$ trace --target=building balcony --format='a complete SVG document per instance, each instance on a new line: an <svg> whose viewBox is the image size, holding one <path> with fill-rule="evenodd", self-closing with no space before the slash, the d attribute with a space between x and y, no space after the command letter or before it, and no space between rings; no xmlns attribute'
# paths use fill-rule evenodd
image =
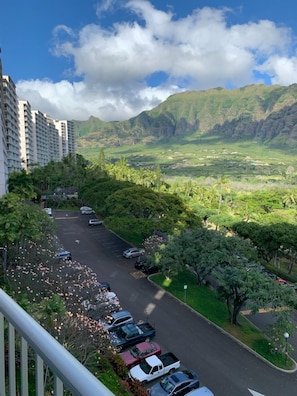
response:
<svg viewBox="0 0 297 396"><path fill-rule="evenodd" d="M67 395L82 396L113 396L113 393L107 388L60 344L22 308L0 288L0 396L29 396L33 394L37 396L43 396L47 395L62 396L67 392ZM53 390L49 393L45 393L45 374L49 369L53 376ZM34 393L32 393L32 381L29 381L29 371L31 374L32 366L29 362L29 351L34 351L34 375L33 375L35 386Z"/></svg>

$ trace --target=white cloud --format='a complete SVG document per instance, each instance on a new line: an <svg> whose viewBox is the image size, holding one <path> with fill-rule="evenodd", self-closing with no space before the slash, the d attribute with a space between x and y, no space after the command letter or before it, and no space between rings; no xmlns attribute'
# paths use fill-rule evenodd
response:
<svg viewBox="0 0 297 396"><path fill-rule="evenodd" d="M187 89L201 90L219 86L226 87L234 87L261 82L268 77L271 82L286 85L297 82L297 59L289 56L292 49L292 33L289 28L278 27L271 21L264 20L243 25L227 25L228 9L198 8L185 18L177 19L171 11L167 12L155 9L149 1L137 0L129 0L125 6L134 16L134 20L115 23L107 29L98 24L85 25L78 33L66 26L59 26L54 30L55 46L52 52L57 56L73 59L73 75L80 82L38 80L34 81L18 81L17 86L19 98L29 100L32 106L57 118L77 119L84 120L93 115L105 121L127 119L155 106L172 94ZM168 78L157 85L149 86L153 73L163 72ZM114 1L106 0L97 11L97 16L114 6Z"/></svg>

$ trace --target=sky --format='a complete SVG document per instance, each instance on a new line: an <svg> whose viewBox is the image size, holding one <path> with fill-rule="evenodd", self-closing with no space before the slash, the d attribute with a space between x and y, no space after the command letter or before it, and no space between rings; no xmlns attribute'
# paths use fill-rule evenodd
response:
<svg viewBox="0 0 297 396"><path fill-rule="evenodd" d="M0 43L3 74L10 76L16 85L19 100L28 100L33 110L39 110L56 119L86 120L92 115L104 121L122 121L138 115L143 111L152 109L171 95L189 90L205 90L218 87L233 89L252 84L278 84L285 86L297 83L297 3L287 0L207 0L55 0L12 0L1 3L0 32Z"/></svg>

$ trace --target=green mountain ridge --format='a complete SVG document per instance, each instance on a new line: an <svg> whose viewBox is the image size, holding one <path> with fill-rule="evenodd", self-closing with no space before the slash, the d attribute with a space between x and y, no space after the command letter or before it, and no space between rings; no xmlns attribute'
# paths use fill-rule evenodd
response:
<svg viewBox="0 0 297 396"><path fill-rule="evenodd" d="M188 91L173 95L150 111L144 111L137 116L125 121L104 122L96 117L91 117L86 121L75 121L77 150L98 147L116 147L125 144L133 144L151 142L155 142L164 138L179 137L186 135L200 136L215 135L225 138L237 140L242 139L256 139L261 143L273 146L288 146L293 147L297 146L297 83L287 87L276 85L271 86L261 85L251 85L236 89L217 88L203 91Z"/></svg>

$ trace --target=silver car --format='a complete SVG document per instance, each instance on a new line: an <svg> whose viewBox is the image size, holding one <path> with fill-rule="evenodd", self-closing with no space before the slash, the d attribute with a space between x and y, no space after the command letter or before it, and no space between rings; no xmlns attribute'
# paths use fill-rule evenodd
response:
<svg viewBox="0 0 297 396"><path fill-rule="evenodd" d="M89 219L88 224L89 226L93 226L102 225L103 223L103 221L99 219Z"/></svg>
<svg viewBox="0 0 297 396"><path fill-rule="evenodd" d="M129 248L123 252L123 257L128 258L133 258L138 257L144 254L144 251L145 250L134 247L130 247L132 248Z"/></svg>
<svg viewBox="0 0 297 396"><path fill-rule="evenodd" d="M80 208L80 212L82 215L84 214L88 215L86 214L93 214L94 212L94 211L91 207L83 206L81 207Z"/></svg>

